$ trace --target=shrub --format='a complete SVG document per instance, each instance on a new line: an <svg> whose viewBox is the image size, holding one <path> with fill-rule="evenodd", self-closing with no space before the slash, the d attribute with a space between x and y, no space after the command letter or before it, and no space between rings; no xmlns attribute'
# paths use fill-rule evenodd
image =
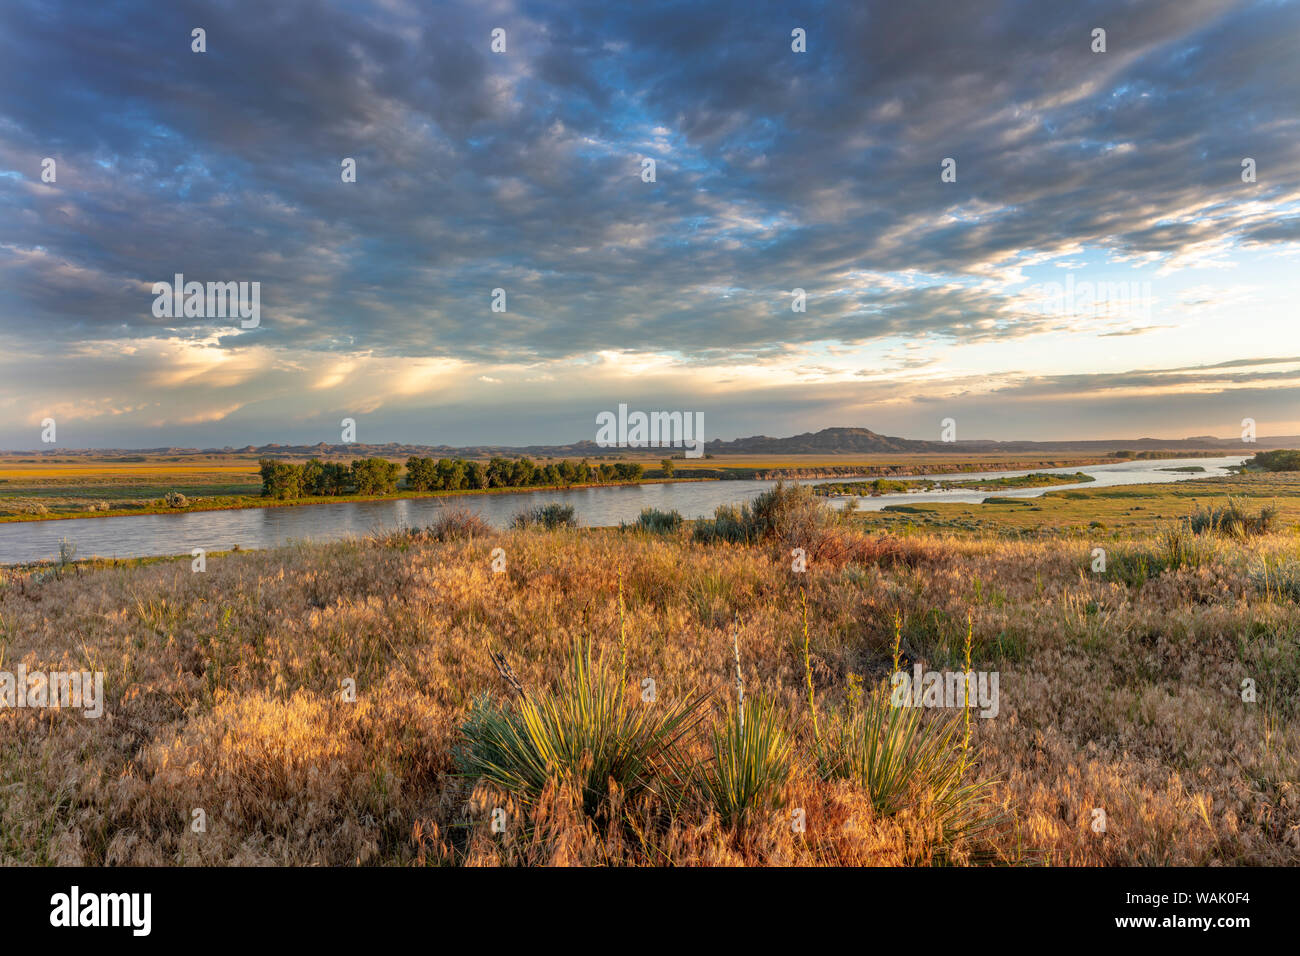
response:
<svg viewBox="0 0 1300 956"><path fill-rule="evenodd" d="M547 530L554 530L558 528L573 528L577 526L574 506L551 503L514 515L510 526L516 529L524 529L534 526L540 526Z"/></svg>
<svg viewBox="0 0 1300 956"><path fill-rule="evenodd" d="M778 539L784 542L809 542L816 531L838 522L838 515L821 505L811 487L800 485L787 485L781 480L774 487L760 494L750 503L739 506L722 505L717 508L713 519L696 522L694 539L708 543L721 540L733 543L751 543L768 539Z"/></svg>
<svg viewBox="0 0 1300 956"><path fill-rule="evenodd" d="M774 487L758 495L749 506L757 539L808 540L814 531L836 522L837 516L818 501L811 488L805 485L787 485L781 480Z"/></svg>
<svg viewBox="0 0 1300 956"><path fill-rule="evenodd" d="M185 495L179 492L173 491L166 493L164 499L165 503L168 507L177 508L183 508L188 505L188 501Z"/></svg>
<svg viewBox="0 0 1300 956"><path fill-rule="evenodd" d="M632 525L620 525L621 528L643 531L653 533L675 533L682 525L683 519L680 513L675 510L666 512L649 507L642 510L637 519Z"/></svg>
<svg viewBox="0 0 1300 956"><path fill-rule="evenodd" d="M839 513L823 505L809 486L778 484L759 495L750 504L718 506L713 519L697 520L693 532L694 540L705 543L724 542L740 544L751 544L766 540L779 542L783 549L802 547L810 560L841 565L846 563L918 565L938 558L940 553L934 548L887 534L868 536L853 528L847 512Z"/></svg>
<svg viewBox="0 0 1300 956"><path fill-rule="evenodd" d="M709 544L721 541L732 543L752 543L754 539L754 523L747 503L739 506L723 505L716 507L714 519L702 519L696 523L693 532L694 539Z"/></svg>
<svg viewBox="0 0 1300 956"><path fill-rule="evenodd" d="M722 725L714 729L712 735L713 760L700 772L699 784L704 794L718 814L728 823L743 826L753 814L777 808L783 804L784 789L790 775L792 741L785 729L781 714L772 704L758 697L748 697L740 708L729 708Z"/></svg>
<svg viewBox="0 0 1300 956"><path fill-rule="evenodd" d="M493 529L481 515L466 508L455 508L442 511L426 531L440 542L481 537L491 534Z"/></svg>
<svg viewBox="0 0 1300 956"><path fill-rule="evenodd" d="M593 665L590 646L578 641L572 650L568 675L554 691L527 693L509 710L482 696L475 700L461 730L464 742L454 756L461 774L482 779L513 794L526 804L535 805L553 779L569 785L581 794L584 811L594 817L613 783L628 797L647 791L665 793L679 787L685 773L680 744L703 717L704 696L685 698L670 706L642 704L638 695L626 695L624 678L605 665L603 654Z"/></svg>
<svg viewBox="0 0 1300 956"><path fill-rule="evenodd" d="M1257 515L1253 516L1246 511L1245 504L1237 499L1229 497L1223 506L1200 508L1188 517L1188 527L1194 534L1216 533L1239 539L1265 534L1272 530L1278 515L1276 506L1264 506Z"/></svg>

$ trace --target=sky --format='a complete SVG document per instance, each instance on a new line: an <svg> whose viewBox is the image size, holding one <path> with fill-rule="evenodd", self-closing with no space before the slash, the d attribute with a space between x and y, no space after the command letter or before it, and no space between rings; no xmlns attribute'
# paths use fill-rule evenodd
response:
<svg viewBox="0 0 1300 956"><path fill-rule="evenodd" d="M608 3L248 0L65 3L7 0L0 7L0 448L39 449L45 420L55 420L58 447L211 447L339 441L347 417L361 442L528 445L594 439L596 414L618 408L703 412L707 439L854 427L935 440L949 417L959 440L1235 436L1250 417L1261 435L1300 434L1300 3L1227 0L924 0L884 3ZM258 282L257 327L217 314L159 315L155 283Z"/></svg>

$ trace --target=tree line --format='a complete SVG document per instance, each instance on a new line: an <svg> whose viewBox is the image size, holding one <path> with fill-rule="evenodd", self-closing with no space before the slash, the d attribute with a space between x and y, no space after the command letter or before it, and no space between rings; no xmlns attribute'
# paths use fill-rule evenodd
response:
<svg viewBox="0 0 1300 956"><path fill-rule="evenodd" d="M381 458L356 459L350 464L324 462L314 458L305 463L299 464L263 459L259 461L262 484L262 495L282 499L311 496L366 495L390 493L394 491L401 466Z"/></svg>
<svg viewBox="0 0 1300 956"><path fill-rule="evenodd" d="M589 464L584 458L580 463L568 460L542 465L526 457L515 459L493 457L486 464L460 459L413 457L407 460L406 484L409 489L419 491L482 489L500 487L560 486L630 481L641 479L644 470L642 465L633 463L603 463L597 466Z"/></svg>
<svg viewBox="0 0 1300 956"><path fill-rule="evenodd" d="M405 487L411 491L472 490L503 487L558 486L635 481L643 476L643 466L635 463L604 463L597 465L566 460L542 466L527 458L512 459L493 458L485 465L479 462L456 459L411 456L407 461ZM396 492L400 466L383 458L358 459L349 464L325 462L314 458L301 464L264 459L259 461L263 496L284 499L313 496L372 495Z"/></svg>

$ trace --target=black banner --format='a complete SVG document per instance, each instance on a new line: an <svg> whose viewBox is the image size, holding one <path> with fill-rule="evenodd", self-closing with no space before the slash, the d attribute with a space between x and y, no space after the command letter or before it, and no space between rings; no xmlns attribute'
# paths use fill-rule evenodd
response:
<svg viewBox="0 0 1300 956"><path fill-rule="evenodd" d="M654 934L689 925L692 942L761 937L777 924L818 934L829 928L883 940L908 939L919 945L949 946L960 940L1009 940L1051 932L1054 938L1183 941L1193 936L1230 946L1262 931L1271 937L1291 924L1283 906L1297 895L1296 871L1227 868L1170 870L1017 868L1011 869L620 870L286 869L50 869L0 870L0 888L7 903L10 943L37 937L115 940L127 944L243 941L336 944L381 932L429 932L436 941L451 922L481 935L484 944L576 931L632 942L637 933Z"/></svg>

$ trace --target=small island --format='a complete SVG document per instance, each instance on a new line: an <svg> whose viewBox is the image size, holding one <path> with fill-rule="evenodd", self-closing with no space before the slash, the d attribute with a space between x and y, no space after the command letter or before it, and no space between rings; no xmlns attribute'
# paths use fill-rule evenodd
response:
<svg viewBox="0 0 1300 956"><path fill-rule="evenodd" d="M991 491L1019 488L1033 488L1092 482L1096 478L1082 472L1064 474L1033 472L1025 475L988 479L951 480L915 479L883 479L838 483L824 483L813 486L814 493L826 497L872 497L893 494L954 490Z"/></svg>

